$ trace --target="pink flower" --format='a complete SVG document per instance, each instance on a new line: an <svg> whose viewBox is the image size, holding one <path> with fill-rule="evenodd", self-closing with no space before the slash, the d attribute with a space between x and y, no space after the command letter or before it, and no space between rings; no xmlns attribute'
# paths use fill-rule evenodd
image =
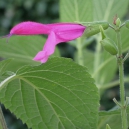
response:
<svg viewBox="0 0 129 129"><path fill-rule="evenodd" d="M41 23L26 21L28 22L22 22L18 24L12 28L9 35L7 36L16 35L33 35L44 34L48 35L48 38L42 50L38 52L36 56L34 58L35 61L40 61L41 63L45 63L48 59L49 56L54 53L55 47L58 44L62 42L65 42L73 40L81 36L86 28L85 26L79 24L71 23L64 23L46 24L41 24Z"/></svg>

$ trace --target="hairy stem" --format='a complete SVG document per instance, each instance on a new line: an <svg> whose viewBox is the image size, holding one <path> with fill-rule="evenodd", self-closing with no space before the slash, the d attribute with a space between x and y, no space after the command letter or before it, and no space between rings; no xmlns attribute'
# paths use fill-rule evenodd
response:
<svg viewBox="0 0 129 129"><path fill-rule="evenodd" d="M117 40L118 50L118 58L119 72L119 78L120 88L120 92L121 106L122 104L121 109L121 113L122 125L122 129L127 129L128 127L127 120L127 116L125 102L125 96L124 81L124 69L123 65L124 65L122 54L122 50L121 37L120 32L118 29L116 32L117 36Z"/></svg>
<svg viewBox="0 0 129 129"><path fill-rule="evenodd" d="M1 107L0 108L0 129L8 129L5 121Z"/></svg>

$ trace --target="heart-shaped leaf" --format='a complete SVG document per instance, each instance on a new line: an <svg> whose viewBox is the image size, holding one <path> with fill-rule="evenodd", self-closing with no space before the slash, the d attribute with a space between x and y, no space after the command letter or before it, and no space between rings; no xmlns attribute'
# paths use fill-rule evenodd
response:
<svg viewBox="0 0 129 129"><path fill-rule="evenodd" d="M30 127L34 129L85 129L83 128L90 129L95 129L97 126L98 111L99 103L99 99L98 90L95 85L94 81L88 73L86 68L75 63L69 59L59 58L51 58L48 62L39 66L27 66L20 69L13 75L5 79L0 85L0 100L5 106L7 108L12 112L25 123Z"/></svg>

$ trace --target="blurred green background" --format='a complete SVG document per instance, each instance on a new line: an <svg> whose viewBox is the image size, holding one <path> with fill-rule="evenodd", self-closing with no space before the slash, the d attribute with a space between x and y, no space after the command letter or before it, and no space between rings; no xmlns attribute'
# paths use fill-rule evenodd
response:
<svg viewBox="0 0 129 129"><path fill-rule="evenodd" d="M4 35L8 33L10 28L16 24L22 21L35 21L45 23L49 23L57 21L59 17L59 6L58 8L59 1L57 0L0 0L0 35Z"/></svg>
<svg viewBox="0 0 129 129"><path fill-rule="evenodd" d="M7 35L12 27L16 24L23 21L34 21L44 23L48 23L59 22L59 0L0 0L0 36L2 36ZM115 99L119 100L119 90L118 86L105 90L102 96L100 109L103 110L108 110L115 106L115 105L112 100L112 98L117 98ZM21 121L16 119L14 115L9 112L9 110L6 110L2 104L3 111L6 119L7 124L9 129L27 129L26 125L21 122ZM59 44L58 46L61 52L61 55L67 57L73 57L73 53L75 50L76 49L68 44ZM128 59L125 64L125 69L126 73L124 74L128 74L129 70L128 69L129 63L129 59ZM126 92L128 96L128 92L129 88L127 88ZM128 14L127 12L126 19L128 19ZM91 50L91 48L94 46L89 46ZM126 83L126 87L128 87L128 83L127 85Z"/></svg>

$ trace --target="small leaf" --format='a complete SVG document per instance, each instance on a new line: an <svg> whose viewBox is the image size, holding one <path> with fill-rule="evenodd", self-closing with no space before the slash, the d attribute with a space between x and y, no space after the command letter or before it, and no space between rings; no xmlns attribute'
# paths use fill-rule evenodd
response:
<svg viewBox="0 0 129 129"><path fill-rule="evenodd" d="M119 108L118 107L117 105L116 107L109 111L103 111L99 112L99 116L98 129L104 129L107 123L110 125L111 129L121 129L122 126L121 121L121 112ZM129 118L129 105L127 108L127 113ZM129 121L128 124L129 126Z"/></svg>
<svg viewBox="0 0 129 129"><path fill-rule="evenodd" d="M114 115L115 114L112 114L108 115L104 115L99 117L98 128L99 129L104 129L107 123L110 125L111 129L121 129L122 125L121 124L121 118L120 114ZM119 111L119 113L120 113L120 112Z"/></svg>
<svg viewBox="0 0 129 129"><path fill-rule="evenodd" d="M107 123L106 125L106 129L111 129L109 125Z"/></svg>
<svg viewBox="0 0 129 129"><path fill-rule="evenodd" d="M0 86L0 100L5 106L7 108L12 112L25 123L31 128L36 129L85 129L83 128L90 129L95 129L97 126L98 111L99 103L99 99L98 90L95 85L94 81L88 73L86 68L75 63L69 59L59 58L50 58L48 62L39 66L29 66L23 67L17 71L16 75L11 76L3 81Z"/></svg>

